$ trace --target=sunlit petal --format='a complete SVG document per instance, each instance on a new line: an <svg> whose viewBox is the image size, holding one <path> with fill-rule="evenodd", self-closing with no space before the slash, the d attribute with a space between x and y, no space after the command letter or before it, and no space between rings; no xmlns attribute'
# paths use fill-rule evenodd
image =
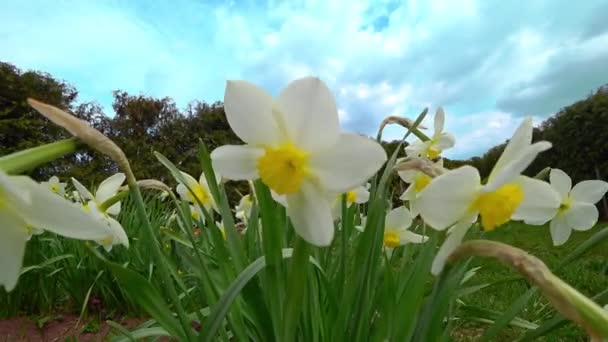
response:
<svg viewBox="0 0 608 342"><path fill-rule="evenodd" d="M299 190L295 193L287 196L287 213L293 224L295 231L305 240L311 244L317 246L328 246L332 241L334 234L334 226L329 203L320 188L309 182L304 182Z"/></svg>
<svg viewBox="0 0 608 342"><path fill-rule="evenodd" d="M264 149L253 147L246 145L237 146L235 145L226 145L216 148L211 154L214 168L221 174L231 180L252 180L258 178L257 160L264 154Z"/></svg>
<svg viewBox="0 0 608 342"><path fill-rule="evenodd" d="M331 192L338 193L344 193L363 183L368 179L380 168L387 158L384 149L376 142L366 137L350 133L343 133L339 135L339 139L336 144L332 147L312 155L310 161L310 167L312 174L318 177L322 186Z"/></svg>
<svg viewBox="0 0 608 342"><path fill-rule="evenodd" d="M600 201L604 196L608 190L608 182L603 181L599 180L587 180L579 183L574 186L570 192L570 196L574 201L587 203L594 204Z"/></svg>
<svg viewBox="0 0 608 342"><path fill-rule="evenodd" d="M567 198L572 186L572 182L570 177L566 173L559 169L551 169L550 174L550 181L551 185L559 194L562 201Z"/></svg>
<svg viewBox="0 0 608 342"><path fill-rule="evenodd" d="M250 82L244 81L227 81L224 99L224 107L228 123L237 136L247 143L260 146L276 144L281 138L282 134L273 114L273 100L270 94Z"/></svg>
<svg viewBox="0 0 608 342"><path fill-rule="evenodd" d="M419 194L418 201L418 209L421 216L432 228L439 230L444 230L458 221L467 213L480 187L480 178L477 169L470 166L465 166L449 171L436 178Z"/></svg>
<svg viewBox="0 0 608 342"><path fill-rule="evenodd" d="M594 204L580 202L578 203L574 203L564 214L564 215L569 226L574 229L580 231L585 231L591 229L597 222L599 215L598 211Z"/></svg>
<svg viewBox="0 0 608 342"><path fill-rule="evenodd" d="M313 151L322 148L327 148L336 143L340 132L338 114L333 94L321 80L315 77L305 77L292 82L283 89L279 95L277 101L280 112L285 120L285 124L293 143L309 151Z"/></svg>

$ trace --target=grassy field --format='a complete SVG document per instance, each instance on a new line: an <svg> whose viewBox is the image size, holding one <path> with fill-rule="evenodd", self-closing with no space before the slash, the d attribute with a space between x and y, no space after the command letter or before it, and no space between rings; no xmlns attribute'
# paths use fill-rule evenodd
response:
<svg viewBox="0 0 608 342"><path fill-rule="evenodd" d="M603 223L586 232L574 232L568 242L562 246L556 247L552 245L548 226L541 227L522 224L512 224L506 227L487 234L486 238L507 243L525 250L541 259L553 270L575 248L601 229L607 226ZM592 296L608 288L608 241L604 241L583 256L554 273L588 296ZM464 300L467 305L477 306L502 312L511 306L515 300L529 288L528 282L520 281L512 281L492 286L465 297ZM481 267L477 273L470 281L469 285L495 282L516 275L510 269L494 260L479 258L473 261L474 266ZM530 301L519 317L534 323L539 323L552 317L554 312L544 299L536 294ZM539 341L587 341L586 336L582 330L572 324L567 324ZM473 341L483 333L488 324L468 322L459 326L455 334L458 341ZM500 341L513 341L525 333L525 329L512 327L503 331L500 336Z"/></svg>

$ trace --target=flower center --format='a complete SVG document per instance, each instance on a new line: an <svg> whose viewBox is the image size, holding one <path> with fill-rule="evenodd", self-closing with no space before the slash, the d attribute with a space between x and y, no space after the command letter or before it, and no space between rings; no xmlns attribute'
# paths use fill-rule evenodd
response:
<svg viewBox="0 0 608 342"><path fill-rule="evenodd" d="M59 193L59 185L56 184L52 184L50 188L52 192L57 193Z"/></svg>
<svg viewBox="0 0 608 342"><path fill-rule="evenodd" d="M429 176L421 172L419 172L416 176L414 180L414 188L416 192L420 192L431 182L432 178Z"/></svg>
<svg viewBox="0 0 608 342"><path fill-rule="evenodd" d="M266 148L263 156L258 159L257 164L258 172L262 181L273 190L277 193L282 195L296 192L299 188L304 178L308 173L308 154L305 152L290 144L286 144L277 148Z"/></svg>
<svg viewBox="0 0 608 342"><path fill-rule="evenodd" d="M355 202L356 200L356 195L355 191L351 190L346 193L346 201L349 205Z"/></svg>
<svg viewBox="0 0 608 342"><path fill-rule="evenodd" d="M31 225L27 225L27 223L25 227L26 234L31 235L33 234L33 227Z"/></svg>
<svg viewBox="0 0 608 342"><path fill-rule="evenodd" d="M487 231L490 231L503 224L509 221L511 217L523 199L524 198L523 191L520 185L511 183L502 186L493 192L485 193L481 193L473 203L472 209L478 211L481 217L482 228Z"/></svg>
<svg viewBox="0 0 608 342"><path fill-rule="evenodd" d="M198 221L200 217L199 213L197 212L199 211L193 210L191 212L191 216L193 220Z"/></svg>
<svg viewBox="0 0 608 342"><path fill-rule="evenodd" d="M100 243L103 245L111 245L113 241L113 239L111 236L100 240Z"/></svg>
<svg viewBox="0 0 608 342"><path fill-rule="evenodd" d="M210 200L210 196L207 190L203 188L203 187L199 185L195 185L191 192L188 192L188 197L189 201L196 204L200 202L202 204L207 204Z"/></svg>
<svg viewBox="0 0 608 342"><path fill-rule="evenodd" d="M400 240L398 232L393 230L385 230L384 237L384 245L387 247L391 248L395 248L399 246L400 244Z"/></svg>
<svg viewBox="0 0 608 342"><path fill-rule="evenodd" d="M570 197L567 197L560 205L560 206L558 210L558 214L562 214L566 212L570 207L572 203L572 201Z"/></svg>

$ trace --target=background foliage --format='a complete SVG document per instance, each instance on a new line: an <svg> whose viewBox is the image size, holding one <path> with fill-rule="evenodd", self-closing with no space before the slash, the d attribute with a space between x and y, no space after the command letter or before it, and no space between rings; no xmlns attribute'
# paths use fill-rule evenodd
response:
<svg viewBox="0 0 608 342"><path fill-rule="evenodd" d="M137 179L154 178L171 183L172 179L163 166L157 163L152 151L160 151L180 168L196 177L200 171L197 158L198 138L202 139L211 150L220 145L241 143L228 125L222 103L218 102L211 104L195 100L181 110L170 97L160 99L141 95L135 95L119 90L114 91L112 109L115 114L112 118L96 103L78 103L78 92L73 86L46 73L34 71L23 72L13 65L0 62L0 155L58 140L67 137L65 131L51 124L26 104L28 96L68 110L83 119L118 143L129 158ZM606 179L608 173L608 86L603 86L585 99L564 108L541 124L535 131L534 140L547 140L553 143L553 149L540 155L528 169L527 174L534 175L547 165L565 170L572 177L574 183L587 179ZM38 180L48 179L51 175L70 176L95 184L117 170L113 162L88 150L84 151L32 171L31 176ZM482 177L487 176L506 145L506 142L489 149L484 155L466 160L444 160L448 169L469 163L479 169ZM390 155L399 142L394 141L382 143ZM239 194L230 188L228 196L234 201ZM245 185L239 184L242 191ZM603 208L604 216L608 215Z"/></svg>

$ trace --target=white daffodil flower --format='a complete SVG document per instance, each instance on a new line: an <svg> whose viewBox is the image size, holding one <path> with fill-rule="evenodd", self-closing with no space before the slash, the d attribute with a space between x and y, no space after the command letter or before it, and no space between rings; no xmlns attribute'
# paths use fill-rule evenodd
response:
<svg viewBox="0 0 608 342"><path fill-rule="evenodd" d="M235 209L236 214L235 215L236 218L244 222L246 222L249 218L253 204L253 202L252 198L250 194L247 194L242 197L239 202Z"/></svg>
<svg viewBox="0 0 608 342"><path fill-rule="evenodd" d="M200 221L205 222L205 218L203 213L201 209L198 205L190 205L190 210L192 221L193 219L195 224L196 224Z"/></svg>
<svg viewBox="0 0 608 342"><path fill-rule="evenodd" d="M387 215L385 219L384 242L385 248L392 249L410 243L415 243L417 244L427 242L428 237L410 231L409 229L413 222L413 218L409 210L403 206L391 210Z"/></svg>
<svg viewBox="0 0 608 342"><path fill-rule="evenodd" d="M455 145L455 139L452 134L443 132L445 119L445 115L443 110L440 106L436 112L434 120L434 134L428 141L416 141L404 148L408 157L424 157L433 160L439 157L439 156L443 151L452 147Z"/></svg>
<svg viewBox="0 0 608 342"><path fill-rule="evenodd" d="M246 81L228 81L223 105L232 130L247 144L239 146L222 146L213 151L211 155L215 168L226 178L236 180L250 180L259 178L271 189L279 195L286 195L288 214L296 231L303 239L316 246L328 246L335 235L328 194L344 193L363 183L375 173L386 160L386 153L378 143L364 136L340 131L336 106L333 96L325 84L317 78L308 77L293 81L281 91L276 101L265 91Z"/></svg>
<svg viewBox="0 0 608 342"><path fill-rule="evenodd" d="M398 171L398 175L404 182L409 184L408 188L403 193L400 197L401 200L409 202L409 209L413 217L417 216L419 212L417 199L421 191L425 189L428 184L432 181L432 178L423 171L412 169L410 170ZM443 169L443 159L440 159L433 165L439 169Z"/></svg>
<svg viewBox="0 0 608 342"><path fill-rule="evenodd" d="M559 197L547 183L519 175L539 153L550 148L552 144L543 141L532 144L532 120L528 118L519 126L494 167L485 185L481 184L478 170L470 166L464 166L447 172L437 177L419 194L417 208L425 222L434 229L441 230L456 225L441 249L434 270L442 270L445 260L441 260L440 256L446 257L458 246L472 223L480 216L482 229L490 231L512 219L530 222L546 222L553 217L559 205Z"/></svg>
<svg viewBox="0 0 608 342"><path fill-rule="evenodd" d="M89 203L91 200L98 208L106 201L117 194L126 177L124 173L116 173L100 183L94 195L84 186L79 181L72 177L72 182L84 202ZM121 207L120 201L107 208L104 213L116 216L120 213Z"/></svg>
<svg viewBox="0 0 608 342"><path fill-rule="evenodd" d="M573 187L571 179L566 173L558 169L551 169L550 176L550 181L551 185L560 196L561 203L556 216L550 221L550 230L552 239L555 246L563 245L569 238L573 230L583 231L591 229L597 222L599 214L595 204L601 200L608 190L608 183L600 180L588 180L580 182Z"/></svg>
<svg viewBox="0 0 608 342"><path fill-rule="evenodd" d="M114 245L121 244L128 248L129 246L129 242L128 237L125 232L121 224L117 220L106 213L101 212L95 202L91 200L83 206L84 211L91 215L91 216L100 220L104 220L108 225L110 229L110 233L100 239L95 239L95 241L104 248L107 252L111 251Z"/></svg>
<svg viewBox="0 0 608 342"><path fill-rule="evenodd" d="M63 197L65 195L65 191L66 183L60 182L58 178L59 177L53 176L46 182L42 182L41 184L43 184L47 186L52 192L57 194Z"/></svg>
<svg viewBox="0 0 608 342"><path fill-rule="evenodd" d="M117 194L126 177L123 173L118 173L109 177L100 183L94 195L76 179L72 177L72 183L77 190L82 201L82 206L85 212L95 218L105 220L111 229L109 234L100 239L94 239L97 243L104 247L107 252L111 251L113 245L122 244L128 248L129 244L128 238L122 226L114 217L120 213L121 207L120 201L107 208L105 211L101 209L103 203Z"/></svg>
<svg viewBox="0 0 608 342"><path fill-rule="evenodd" d="M49 191L47 186L37 183L25 176L9 176L0 170L0 284L8 291L12 290L17 283L21 269L26 243L29 236L28 227L42 227L46 230L60 235L76 239L89 240L100 239L106 236L110 231L108 224L102 220L95 219L88 215L77 205Z"/></svg>
<svg viewBox="0 0 608 342"><path fill-rule="evenodd" d="M349 209L352 204L361 204L365 203L369 200L370 194L368 188L369 184L365 186L359 186L345 193L346 197L346 204ZM342 201L342 194L334 196L332 204L332 216L334 220L339 219L341 215Z"/></svg>
<svg viewBox="0 0 608 342"><path fill-rule="evenodd" d="M196 205L202 204L206 210L217 209L215 202L212 196L207 182L204 173L201 174L198 181L193 177L187 173L180 171L186 182L186 184L178 183L176 190L182 199Z"/></svg>

